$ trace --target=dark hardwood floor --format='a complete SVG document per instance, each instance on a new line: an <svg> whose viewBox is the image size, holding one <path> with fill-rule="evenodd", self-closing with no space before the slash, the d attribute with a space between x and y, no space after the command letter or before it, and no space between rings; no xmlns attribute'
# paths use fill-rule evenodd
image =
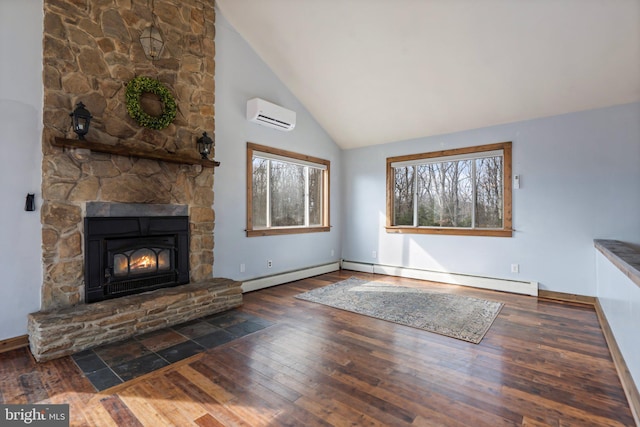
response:
<svg viewBox="0 0 640 427"><path fill-rule="evenodd" d="M41 364L35 362L26 348L0 354L0 403L69 403L72 425L129 426L311 426L316 425L437 426L633 426L634 422L593 307L483 290L376 275L342 271L245 294L241 310L274 322L271 326L102 392L96 392L70 357ZM298 293L345 279L352 276L499 301L506 303L490 330L478 345L304 301L293 298Z"/></svg>

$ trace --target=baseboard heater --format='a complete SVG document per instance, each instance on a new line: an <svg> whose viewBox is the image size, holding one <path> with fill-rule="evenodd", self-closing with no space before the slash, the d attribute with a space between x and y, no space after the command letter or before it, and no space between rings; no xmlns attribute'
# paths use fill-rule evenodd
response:
<svg viewBox="0 0 640 427"><path fill-rule="evenodd" d="M242 288L243 292L248 292L285 283L336 271L340 269L340 263L338 262L328 264L305 268L250 280L242 283Z"/></svg>
<svg viewBox="0 0 640 427"><path fill-rule="evenodd" d="M349 261L342 261L342 269L363 272L401 277L445 283L515 293L534 296L538 296L538 282L531 282L467 275L457 273L441 272L411 268L362 263Z"/></svg>

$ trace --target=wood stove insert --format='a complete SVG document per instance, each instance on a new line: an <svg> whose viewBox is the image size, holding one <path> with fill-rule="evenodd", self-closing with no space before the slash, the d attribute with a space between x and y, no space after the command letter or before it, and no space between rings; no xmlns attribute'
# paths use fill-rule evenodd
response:
<svg viewBox="0 0 640 427"><path fill-rule="evenodd" d="M189 283L189 224L187 216L154 216L150 217L85 217L85 302L90 303L165 287Z"/></svg>

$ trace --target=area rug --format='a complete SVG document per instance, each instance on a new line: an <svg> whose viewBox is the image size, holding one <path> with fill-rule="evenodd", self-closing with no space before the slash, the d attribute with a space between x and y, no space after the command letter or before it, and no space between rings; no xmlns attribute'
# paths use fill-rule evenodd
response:
<svg viewBox="0 0 640 427"><path fill-rule="evenodd" d="M478 344L487 332L503 306L503 303L458 295L441 293L377 282L373 282L352 277L343 281L297 295L296 298L408 326Z"/></svg>

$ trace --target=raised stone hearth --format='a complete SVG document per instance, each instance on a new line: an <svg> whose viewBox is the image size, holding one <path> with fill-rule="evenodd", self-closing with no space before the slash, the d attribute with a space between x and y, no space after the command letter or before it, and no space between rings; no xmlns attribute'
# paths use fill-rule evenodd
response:
<svg viewBox="0 0 640 427"><path fill-rule="evenodd" d="M227 279L210 279L202 282L162 289L140 294L47 312L33 313L29 315L28 324L31 351L37 361L41 362L72 354L89 348L122 340L140 334L174 325L237 307L242 304L242 296L241 283Z"/></svg>

